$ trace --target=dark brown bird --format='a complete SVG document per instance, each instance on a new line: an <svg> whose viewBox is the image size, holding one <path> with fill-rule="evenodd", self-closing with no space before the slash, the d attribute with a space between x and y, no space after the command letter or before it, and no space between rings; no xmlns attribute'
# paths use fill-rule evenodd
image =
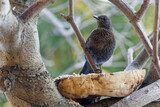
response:
<svg viewBox="0 0 160 107"><path fill-rule="evenodd" d="M98 15L100 16L93 16L97 21L98 26L97 27L97 28L92 31L88 38L86 42L87 52L88 50L93 59L97 67L100 67L101 70L101 65L108 60L109 60L112 55L115 48L115 44L116 44L114 36L112 29L112 26L110 20L107 16L103 15ZM93 73L93 71L88 61L86 60L85 64L80 73L80 74L84 74Z"/></svg>

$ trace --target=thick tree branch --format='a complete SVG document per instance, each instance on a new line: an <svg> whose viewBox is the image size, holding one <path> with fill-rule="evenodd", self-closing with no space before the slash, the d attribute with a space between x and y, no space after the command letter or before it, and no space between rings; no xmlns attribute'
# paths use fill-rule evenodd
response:
<svg viewBox="0 0 160 107"><path fill-rule="evenodd" d="M29 7L38 0L9 0L10 2L10 6L11 4L12 12L15 14L13 15L19 16L21 14Z"/></svg>
<svg viewBox="0 0 160 107"><path fill-rule="evenodd" d="M64 19L70 23L73 29L74 30L77 37L84 52L86 57L92 68L94 72L98 73L97 67L96 66L91 56L87 50L86 51L87 48L85 44L85 42L81 33L79 29L76 25L74 21L73 15L74 15L73 11L74 13L73 8L74 10L73 5L73 0L69 0L69 14L70 15L66 16L62 14L61 15Z"/></svg>
<svg viewBox="0 0 160 107"><path fill-rule="evenodd" d="M158 74L157 74L158 72L157 73L155 68L153 62L151 63L148 71L148 75L145 81L144 81L144 85L143 86L149 85L147 85L152 83L158 80L159 78ZM158 54L160 56L160 41L158 42ZM160 36L160 35L157 35ZM160 34L160 33L159 33Z"/></svg>
<svg viewBox="0 0 160 107"><path fill-rule="evenodd" d="M143 0L143 4L142 4L140 9L136 12L136 18L138 18L138 20L142 20L141 19L145 13L147 9L149 6L150 0Z"/></svg>
<svg viewBox="0 0 160 107"><path fill-rule="evenodd" d="M15 43L18 43L18 29L19 31L18 26L19 28L18 23L18 21L16 17L14 16L16 15L13 15L10 4L9 0L0 0L0 41L1 45L0 50L3 51L3 54L6 50L10 52L18 46L16 46L17 44ZM1 60L4 59L5 59L5 57L1 55L1 52L0 55L1 62L5 60ZM9 45L13 47L10 49L8 49L10 48L6 49L7 45ZM5 47L5 50L1 48L4 47ZM11 41L11 40L15 42L14 43L12 42ZM15 36L12 35L16 34L15 35Z"/></svg>
<svg viewBox="0 0 160 107"><path fill-rule="evenodd" d="M111 107L141 107L147 104L160 98L160 80L159 80L155 82L150 85L143 88L133 93L127 97L126 97L118 102L112 105Z"/></svg>
<svg viewBox="0 0 160 107"><path fill-rule="evenodd" d="M0 0L0 15L7 15L11 9L10 10L11 7L9 1L10 0ZM1 17L0 16L0 18L1 18Z"/></svg>
<svg viewBox="0 0 160 107"><path fill-rule="evenodd" d="M142 69L146 62L148 61L149 57L145 49L142 49L142 50L136 57L133 62L126 67L125 72L127 70L138 69ZM145 81L144 85L146 86L146 84L150 84L154 82L156 81L152 81L156 79L157 81L157 73L153 73L155 72L151 73L154 75L151 76L150 74ZM151 69L153 70L153 68L154 70L153 65ZM157 44L160 45L160 42ZM151 87L150 85L148 86ZM140 95L139 97L141 97ZM133 94L134 96L134 93ZM156 94L155 95L156 97Z"/></svg>
<svg viewBox="0 0 160 107"><path fill-rule="evenodd" d="M50 4L55 2L55 0L38 0L33 4L18 17L22 20L22 22L26 23L29 19L30 19L36 16L40 13L42 9Z"/></svg>
<svg viewBox="0 0 160 107"><path fill-rule="evenodd" d="M155 12L154 21L153 36L153 56L152 61L154 64L156 68L157 72L157 73L159 76L160 78L160 66L159 62L158 49L158 34L159 20L159 0L156 0L155 5Z"/></svg>
<svg viewBox="0 0 160 107"><path fill-rule="evenodd" d="M128 65L125 69L125 71L129 70L138 69L142 69L146 63L148 61L149 57L145 49L142 49L142 50L136 57L133 61L133 62Z"/></svg>

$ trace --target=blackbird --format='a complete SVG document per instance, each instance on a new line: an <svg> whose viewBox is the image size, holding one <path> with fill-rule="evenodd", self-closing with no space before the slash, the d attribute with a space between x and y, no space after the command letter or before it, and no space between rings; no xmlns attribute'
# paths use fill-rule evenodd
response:
<svg viewBox="0 0 160 107"><path fill-rule="evenodd" d="M115 40L113 32L111 23L109 18L105 15L100 15L98 16L93 16L97 21L98 26L97 27L97 28L92 31L88 38L86 42L86 51L88 51L92 57L97 67L100 67L100 71L101 69L101 65L108 60L109 60L112 55L115 48L116 41ZM80 74L83 74L94 73L89 63L86 58L86 61L81 71L80 70Z"/></svg>

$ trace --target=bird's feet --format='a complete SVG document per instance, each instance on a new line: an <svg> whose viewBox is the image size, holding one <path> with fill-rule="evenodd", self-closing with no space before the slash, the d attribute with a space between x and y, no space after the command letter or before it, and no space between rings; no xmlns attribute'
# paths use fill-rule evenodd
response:
<svg viewBox="0 0 160 107"><path fill-rule="evenodd" d="M96 72L94 73L102 73L102 70L100 69L96 69Z"/></svg>
<svg viewBox="0 0 160 107"><path fill-rule="evenodd" d="M96 69L96 73L102 73L101 64L97 66L99 66L99 69Z"/></svg>

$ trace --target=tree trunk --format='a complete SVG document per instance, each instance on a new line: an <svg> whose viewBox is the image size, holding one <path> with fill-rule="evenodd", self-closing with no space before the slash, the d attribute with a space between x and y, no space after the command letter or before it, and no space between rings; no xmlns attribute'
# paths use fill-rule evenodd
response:
<svg viewBox="0 0 160 107"><path fill-rule="evenodd" d="M37 26L38 17L31 18L30 20L25 23L20 20L18 16L36 0L0 0L0 60L1 58L0 65L0 88L4 91L7 98L13 107L30 107L34 106L43 107L49 107L58 106L56 107L65 106L75 106L70 104L68 103L70 102L60 95L50 75L46 69L44 64L41 58L39 46L39 40Z"/></svg>

